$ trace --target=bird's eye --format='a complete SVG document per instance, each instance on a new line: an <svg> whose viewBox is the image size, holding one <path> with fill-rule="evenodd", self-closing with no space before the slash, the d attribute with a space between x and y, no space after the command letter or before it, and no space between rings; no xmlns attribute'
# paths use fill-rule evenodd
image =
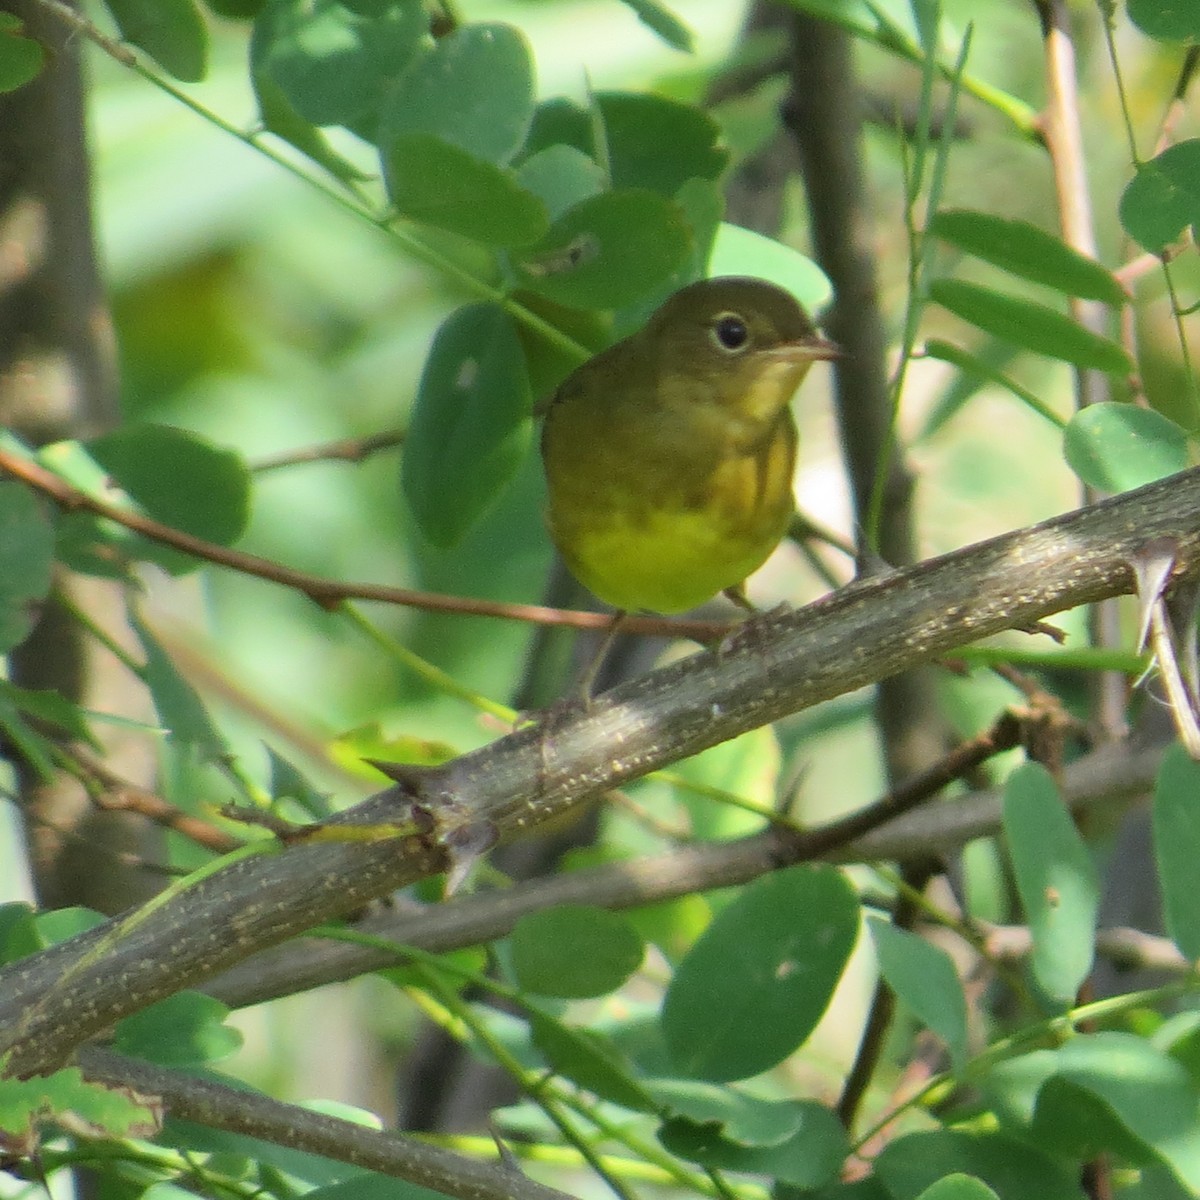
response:
<svg viewBox="0 0 1200 1200"><path fill-rule="evenodd" d="M717 315L711 326L711 334L718 349L726 353L735 353L743 349L749 342L749 331L744 319L735 313L728 312Z"/></svg>

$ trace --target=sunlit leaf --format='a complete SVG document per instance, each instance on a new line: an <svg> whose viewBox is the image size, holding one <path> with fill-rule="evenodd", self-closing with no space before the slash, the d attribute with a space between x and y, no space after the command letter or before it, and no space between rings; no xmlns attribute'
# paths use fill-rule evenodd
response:
<svg viewBox="0 0 1200 1200"><path fill-rule="evenodd" d="M939 211L929 223L928 233L1017 276L1049 286L1067 294L1102 301L1118 307L1129 298L1113 275L1099 263L1068 246L1059 238L1026 221L1009 219L982 212L961 209Z"/></svg>
<svg viewBox="0 0 1200 1200"><path fill-rule="evenodd" d="M1158 412L1128 403L1106 402L1086 407L1074 416L1064 431L1064 452L1067 462L1080 478L1098 490L1115 493L1131 489L1181 471L1191 465L1192 451L1189 437L1183 429Z"/></svg>
<svg viewBox="0 0 1200 1200"><path fill-rule="evenodd" d="M993 335L1038 353L1083 367L1121 374L1131 369L1132 361L1123 347L1086 329L1067 315L1041 304L958 280L940 279L930 285L930 298L964 320Z"/></svg>
<svg viewBox="0 0 1200 1200"><path fill-rule="evenodd" d="M1067 1006L1092 968L1099 890L1096 868L1050 773L1038 763L1025 763L1010 774L1005 788L1003 826L1017 887L1033 939L1032 970L1040 986L1050 997Z"/></svg>
<svg viewBox="0 0 1200 1200"><path fill-rule="evenodd" d="M751 884L721 913L680 963L668 989L662 1012L663 1030L674 1062L691 1077L718 1081L746 1078L779 1063L807 1039L825 1011L857 937L859 909L856 893L839 871L823 867L795 867L766 876Z"/></svg>

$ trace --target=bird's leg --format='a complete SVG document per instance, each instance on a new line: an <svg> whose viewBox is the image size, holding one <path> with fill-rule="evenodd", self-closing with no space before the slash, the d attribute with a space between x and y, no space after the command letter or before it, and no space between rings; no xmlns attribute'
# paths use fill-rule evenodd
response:
<svg viewBox="0 0 1200 1200"><path fill-rule="evenodd" d="M745 611L747 615L723 637L717 645L717 656L727 653L736 646L757 639L774 618L790 614L793 610L789 604L782 602L768 610L761 610L747 597L743 583L724 589L723 593L730 601Z"/></svg>
<svg viewBox="0 0 1200 1200"><path fill-rule="evenodd" d="M615 611L595 653L580 677L575 688L575 693L582 701L585 707L589 707L593 698L592 690L597 677L622 625L629 614L627 610L621 609Z"/></svg>
<svg viewBox="0 0 1200 1200"><path fill-rule="evenodd" d="M746 594L744 580L743 582L724 589L723 594L735 605L748 613L752 614L759 611Z"/></svg>

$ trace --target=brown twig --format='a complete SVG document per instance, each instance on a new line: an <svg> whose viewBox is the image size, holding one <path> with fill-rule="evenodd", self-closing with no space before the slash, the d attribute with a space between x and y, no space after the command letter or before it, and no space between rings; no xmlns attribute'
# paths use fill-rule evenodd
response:
<svg viewBox="0 0 1200 1200"><path fill-rule="evenodd" d="M297 465L334 461L360 463L375 453L402 445L407 435L407 430L393 429L359 437L347 437L259 458L250 464L250 470L259 474Z"/></svg>
<svg viewBox="0 0 1200 1200"><path fill-rule="evenodd" d="M206 821L183 812L157 794L121 777L90 752L77 745L59 747L60 752L78 768L74 772L80 780L93 804L106 811L131 812L144 817L156 824L180 834L200 846L218 853L228 853L241 844L238 840Z"/></svg>
<svg viewBox="0 0 1200 1200"><path fill-rule="evenodd" d="M345 583L285 567L270 560L204 540L85 493L37 463L0 448L0 471L29 484L67 511L85 511L109 519L142 536L205 561L293 589L328 611L347 600L367 600L435 612L490 617L581 629L605 629L612 622L609 614L465 597L366 583ZM653 636L676 636L704 642L716 641L731 630L729 621L630 615L622 631Z"/></svg>

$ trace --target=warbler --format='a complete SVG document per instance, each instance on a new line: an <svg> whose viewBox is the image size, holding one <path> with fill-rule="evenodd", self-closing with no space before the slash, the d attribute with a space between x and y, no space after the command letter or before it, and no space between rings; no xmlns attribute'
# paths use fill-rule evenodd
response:
<svg viewBox="0 0 1200 1200"><path fill-rule="evenodd" d="M686 611L722 592L746 606L742 583L762 565L784 536L794 507L792 483L799 435L788 404L813 362L838 357L838 347L819 336L809 316L788 292L764 281L745 277L719 277L691 284L672 295L639 330L575 369L547 402L540 446L548 488L548 525L553 540L574 577L621 612L641 609L670 614Z"/></svg>

